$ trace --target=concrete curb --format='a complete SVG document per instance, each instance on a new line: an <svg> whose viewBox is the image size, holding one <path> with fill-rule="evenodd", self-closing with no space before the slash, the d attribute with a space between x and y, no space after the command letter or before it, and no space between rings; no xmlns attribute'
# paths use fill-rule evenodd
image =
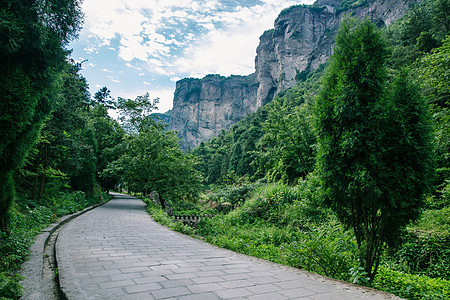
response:
<svg viewBox="0 0 450 300"><path fill-rule="evenodd" d="M194 240L200 243L206 244L214 248L223 250L227 252L232 253L238 256L244 257L251 261L255 261L257 262L275 267L279 269L289 270L294 273L303 274L311 278L324 282L329 282L335 286L339 286L341 290L352 289L363 291L369 294L375 295L379 295L384 297L388 300L405 300L405 299L390 293L373 288L360 285L329 277L308 271L301 269L281 264L267 260L241 253L233 251L229 249L220 247L216 245L207 242L197 237L191 236L172 229L155 221L151 215L147 212L149 215L159 226L164 227L169 230L175 234Z"/></svg>
<svg viewBox="0 0 450 300"><path fill-rule="evenodd" d="M20 283L24 290L22 299L41 300L46 298L43 292L43 286L46 284L43 280L42 276L44 261L44 251L50 239L51 235L65 224L75 218L108 202L104 202L87 208L83 210L70 215L67 215L60 218L57 223L52 224L36 237L35 241L29 249L30 253L27 260L23 263L19 272L21 276L25 277Z"/></svg>

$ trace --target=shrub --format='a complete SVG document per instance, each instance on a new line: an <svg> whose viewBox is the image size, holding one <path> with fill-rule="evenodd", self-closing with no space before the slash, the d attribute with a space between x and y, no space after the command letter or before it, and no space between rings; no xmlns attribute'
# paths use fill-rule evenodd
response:
<svg viewBox="0 0 450 300"><path fill-rule="evenodd" d="M373 284L373 287L395 294L398 296L413 300L418 299L449 299L450 295L450 281L439 278L433 278L423 275L413 275L407 274L384 267L380 267L378 273L375 277Z"/></svg>
<svg viewBox="0 0 450 300"><path fill-rule="evenodd" d="M431 233L443 234L450 235L450 205L441 209L432 210L428 210L424 212L418 222L414 225L413 229L415 229Z"/></svg>
<svg viewBox="0 0 450 300"><path fill-rule="evenodd" d="M32 244L35 236L50 224L56 221L58 216L76 212L98 201L97 199L86 199L84 192L77 191L70 193L59 193L58 197L56 197L46 202L49 206L52 202L55 206L51 208L44 206L38 206L33 209L28 208L27 206L17 207L12 211L9 219L11 231L8 236L4 233L0 233L0 270L0 298L5 297L8 299L19 299L22 290L19 284L21 277L14 273L19 269L29 253L29 248ZM103 199L111 198L103 193Z"/></svg>
<svg viewBox="0 0 450 300"><path fill-rule="evenodd" d="M294 188L297 190L297 198L293 201L292 205L287 208L282 217L282 224L302 228L307 223L321 223L327 221L328 217L334 213L329 209L322 206L321 189L320 182L315 173L310 173L306 179L299 181L298 186Z"/></svg>
<svg viewBox="0 0 450 300"><path fill-rule="evenodd" d="M42 229L55 220L55 216L51 210L46 207L41 206L31 210L21 213L15 211L10 214L10 226L11 230L10 234L0 233L0 261L0 298L5 297L9 299L19 299L21 292L21 288L19 284L21 277L15 273L20 267L29 253L29 248L34 240L34 236L38 234Z"/></svg>
<svg viewBox="0 0 450 300"><path fill-rule="evenodd" d="M400 248L389 256L395 259L395 263L392 267L396 270L416 274L426 275L430 277L441 277L450 281L450 246L450 235L422 234L409 233Z"/></svg>
<svg viewBox="0 0 450 300"><path fill-rule="evenodd" d="M335 221L330 221L319 226L315 225L310 225L310 231L298 232L298 241L283 245L282 254L288 265L314 272L327 276L347 281L351 279L350 270L358 265L358 251L355 239L352 233L344 230L341 224Z"/></svg>
<svg viewBox="0 0 450 300"><path fill-rule="evenodd" d="M252 196L255 191L259 187L259 183L251 183L247 184L243 184L234 186L230 186L225 188L220 189L217 191L208 195L207 199L210 203L214 203L215 205L214 209L218 210L216 211L227 213L236 208L241 206Z"/></svg>
<svg viewBox="0 0 450 300"><path fill-rule="evenodd" d="M166 213L162 208L155 206L157 205L153 206L152 205L147 208L148 213L152 216L155 221L165 226L169 226L167 227L173 226L174 222L174 220L169 216Z"/></svg>
<svg viewBox="0 0 450 300"><path fill-rule="evenodd" d="M269 185L263 186L256 190L252 198L245 202L243 206L239 209L230 213L230 218L236 218L239 224L253 223L259 220L263 220L268 221L274 224L279 224L288 205L292 204L295 200L299 198L299 190L294 187L289 187L281 183L275 183Z"/></svg>
<svg viewBox="0 0 450 300"><path fill-rule="evenodd" d="M23 289L22 288L19 284L19 282L22 278L22 277L16 274L10 275L12 274L0 272L0 299L20 299L21 294Z"/></svg>

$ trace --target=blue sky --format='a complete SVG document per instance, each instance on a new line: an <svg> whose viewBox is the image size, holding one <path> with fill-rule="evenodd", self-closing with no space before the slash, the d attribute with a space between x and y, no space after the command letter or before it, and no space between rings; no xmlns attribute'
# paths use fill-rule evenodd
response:
<svg viewBox="0 0 450 300"><path fill-rule="evenodd" d="M88 80L92 94L105 85L109 88L113 97L121 97L133 99L148 92L151 98L160 98L159 111L164 112L171 109L176 80L188 77L200 78L208 74L235 75L246 75L254 72L254 60L260 35L267 29L273 28L273 23L280 11L287 7L298 4L312 4L311 0L125 0L84 0L82 6L85 17L84 25L77 40L68 45L73 49L72 58L79 62L84 60L82 73Z"/></svg>

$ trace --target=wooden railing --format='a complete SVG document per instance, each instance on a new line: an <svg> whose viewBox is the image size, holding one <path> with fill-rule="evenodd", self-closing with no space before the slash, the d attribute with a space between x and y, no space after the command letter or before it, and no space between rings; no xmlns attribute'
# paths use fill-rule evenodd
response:
<svg viewBox="0 0 450 300"><path fill-rule="evenodd" d="M207 218L209 219L214 217L216 215L209 214L193 215L189 215L173 214L173 218L174 217L176 221L181 221L186 224L193 224L198 223L201 219L205 219Z"/></svg>

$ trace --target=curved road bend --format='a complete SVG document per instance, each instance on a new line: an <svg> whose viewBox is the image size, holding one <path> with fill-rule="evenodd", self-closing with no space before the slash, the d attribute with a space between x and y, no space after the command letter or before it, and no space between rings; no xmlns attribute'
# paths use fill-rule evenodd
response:
<svg viewBox="0 0 450 300"><path fill-rule="evenodd" d="M197 240L169 230L153 221L145 211L145 205L141 200L127 195L115 194L115 198L110 202L74 219L62 228L57 240L56 249L61 287L69 300L78 299L260 299L396 299L391 295L372 291L328 279L295 269L252 258L212 246Z"/></svg>

